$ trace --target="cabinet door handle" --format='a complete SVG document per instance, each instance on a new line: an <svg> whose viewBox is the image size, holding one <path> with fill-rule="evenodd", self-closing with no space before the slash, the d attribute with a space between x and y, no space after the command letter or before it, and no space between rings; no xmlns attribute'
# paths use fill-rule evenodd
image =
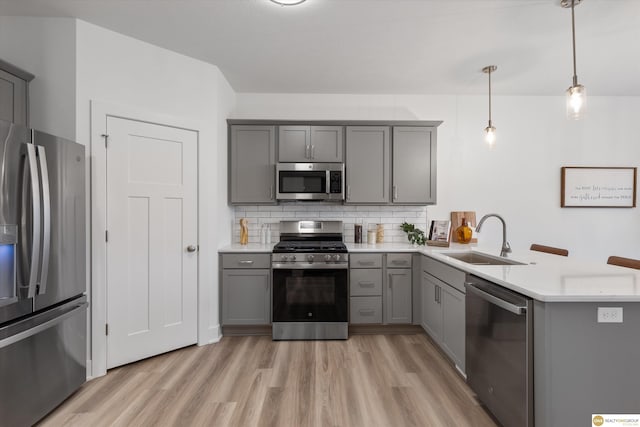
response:
<svg viewBox="0 0 640 427"><path fill-rule="evenodd" d="M397 200L398 196L397 186L393 186L393 200Z"/></svg>
<svg viewBox="0 0 640 427"><path fill-rule="evenodd" d="M434 286L434 302L438 303L438 286L436 286L438 285Z"/></svg>
<svg viewBox="0 0 640 427"><path fill-rule="evenodd" d="M313 145L311 145L311 159L314 159L315 157L315 146Z"/></svg>
<svg viewBox="0 0 640 427"><path fill-rule="evenodd" d="M388 285L389 289L392 289L393 276L394 278L393 274L390 274L388 277Z"/></svg>
<svg viewBox="0 0 640 427"><path fill-rule="evenodd" d="M441 302L441 289L442 289L439 285L438 288L438 301L437 301L439 305Z"/></svg>
<svg viewBox="0 0 640 427"><path fill-rule="evenodd" d="M271 201L274 197L274 188L272 184L270 187L270 199Z"/></svg>
<svg viewBox="0 0 640 427"><path fill-rule="evenodd" d="M391 260L391 263L395 265L406 265L409 263L405 260Z"/></svg>
<svg viewBox="0 0 640 427"><path fill-rule="evenodd" d="M240 259L239 264L248 265L250 265L254 263L254 261L252 260L241 260Z"/></svg>
<svg viewBox="0 0 640 427"><path fill-rule="evenodd" d="M360 309L359 312L360 315L373 315L375 312L375 310L371 309Z"/></svg>
<svg viewBox="0 0 640 427"><path fill-rule="evenodd" d="M349 186L347 186L347 200L350 200L351 196L351 187Z"/></svg>
<svg viewBox="0 0 640 427"><path fill-rule="evenodd" d="M311 158L310 153L310 145L305 145L305 158L309 159Z"/></svg>
<svg viewBox="0 0 640 427"><path fill-rule="evenodd" d="M358 282L359 286L364 287L374 287L375 283L374 282L366 281L360 281Z"/></svg>

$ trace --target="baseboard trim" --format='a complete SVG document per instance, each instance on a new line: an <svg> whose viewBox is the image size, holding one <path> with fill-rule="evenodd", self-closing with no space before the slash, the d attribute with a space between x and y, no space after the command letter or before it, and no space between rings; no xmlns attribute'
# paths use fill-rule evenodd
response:
<svg viewBox="0 0 640 427"><path fill-rule="evenodd" d="M384 335L403 334L409 334L424 333L423 329L418 325L405 324L407 325L349 325L349 335L380 334ZM222 333L226 336L272 336L272 329L271 325L230 325L222 327Z"/></svg>
<svg viewBox="0 0 640 427"><path fill-rule="evenodd" d="M222 338L222 335L220 325L210 326L206 331L206 336L204 342L200 341L196 345L200 346L212 344L219 342Z"/></svg>

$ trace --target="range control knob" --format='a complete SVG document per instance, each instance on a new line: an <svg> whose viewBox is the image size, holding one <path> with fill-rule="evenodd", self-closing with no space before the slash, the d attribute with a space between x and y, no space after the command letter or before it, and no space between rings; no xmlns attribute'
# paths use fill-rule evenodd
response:
<svg viewBox="0 0 640 427"><path fill-rule="evenodd" d="M290 256L290 261L296 261L296 257L297 256L294 255Z"/></svg>
<svg viewBox="0 0 640 427"><path fill-rule="evenodd" d="M340 259L340 255L336 254L335 253L332 257L333 261L339 261Z"/></svg>
<svg viewBox="0 0 640 427"><path fill-rule="evenodd" d="M286 255L282 255L281 257L281 261L284 262L286 262L288 260L288 256Z"/></svg>
<svg viewBox="0 0 640 427"><path fill-rule="evenodd" d="M324 260L327 262L331 261L331 255L327 254L324 256Z"/></svg>
<svg viewBox="0 0 640 427"><path fill-rule="evenodd" d="M313 263L314 259L314 256L312 255L307 255L307 260L309 263Z"/></svg>

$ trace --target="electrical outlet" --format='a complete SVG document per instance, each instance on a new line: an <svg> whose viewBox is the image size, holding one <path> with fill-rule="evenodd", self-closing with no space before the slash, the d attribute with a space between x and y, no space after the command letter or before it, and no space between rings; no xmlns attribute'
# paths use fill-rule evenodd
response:
<svg viewBox="0 0 640 427"><path fill-rule="evenodd" d="M597 312L598 323L623 323L623 307L598 307Z"/></svg>

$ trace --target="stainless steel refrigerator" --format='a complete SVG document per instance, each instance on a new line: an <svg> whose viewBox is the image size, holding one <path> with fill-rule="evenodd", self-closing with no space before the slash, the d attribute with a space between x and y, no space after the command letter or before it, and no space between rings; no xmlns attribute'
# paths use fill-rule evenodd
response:
<svg viewBox="0 0 640 427"><path fill-rule="evenodd" d="M86 288L85 153L82 145L0 120L0 425L27 426L35 423L62 402L86 381L86 341L87 317Z"/></svg>

